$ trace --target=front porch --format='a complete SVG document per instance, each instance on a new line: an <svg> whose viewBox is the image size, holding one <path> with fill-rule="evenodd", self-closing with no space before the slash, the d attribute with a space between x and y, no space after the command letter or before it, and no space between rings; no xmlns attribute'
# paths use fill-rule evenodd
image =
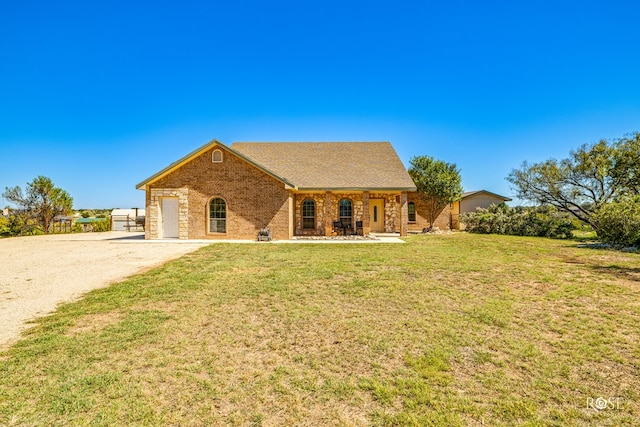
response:
<svg viewBox="0 0 640 427"><path fill-rule="evenodd" d="M354 191L318 191L314 192L299 192L293 194L293 220L294 236L334 236L339 234L368 236L372 233L397 233L401 236L406 236L408 219L407 198L407 192L393 191L386 192ZM336 228L336 223L341 226Z"/></svg>

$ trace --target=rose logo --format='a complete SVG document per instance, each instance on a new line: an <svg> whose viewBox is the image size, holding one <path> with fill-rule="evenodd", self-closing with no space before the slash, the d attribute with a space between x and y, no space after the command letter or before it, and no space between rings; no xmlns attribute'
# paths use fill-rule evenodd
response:
<svg viewBox="0 0 640 427"><path fill-rule="evenodd" d="M608 404L607 400L602 397L598 397L594 402L596 409L601 410L603 410L607 408Z"/></svg>

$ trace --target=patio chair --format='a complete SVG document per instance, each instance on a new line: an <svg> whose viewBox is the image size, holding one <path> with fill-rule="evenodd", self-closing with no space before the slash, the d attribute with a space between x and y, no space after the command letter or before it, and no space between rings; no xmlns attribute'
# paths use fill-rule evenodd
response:
<svg viewBox="0 0 640 427"><path fill-rule="evenodd" d="M344 232L344 228L340 220L337 221L333 221L333 231L339 234L343 233Z"/></svg>
<svg viewBox="0 0 640 427"><path fill-rule="evenodd" d="M357 235L363 235L363 221L356 221L355 231L354 234Z"/></svg>
<svg viewBox="0 0 640 427"><path fill-rule="evenodd" d="M341 222L341 226L343 230L343 235L348 235L352 234L353 228L352 224L351 224L350 220L344 219L343 219L339 222Z"/></svg>
<svg viewBox="0 0 640 427"><path fill-rule="evenodd" d="M271 230L267 228L262 228L264 229L260 229L258 235L258 241L271 241L272 239Z"/></svg>

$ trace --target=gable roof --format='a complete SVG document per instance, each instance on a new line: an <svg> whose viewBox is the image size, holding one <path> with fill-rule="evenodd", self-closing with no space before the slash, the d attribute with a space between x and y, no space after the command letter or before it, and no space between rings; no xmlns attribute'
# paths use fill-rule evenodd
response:
<svg viewBox="0 0 640 427"><path fill-rule="evenodd" d="M218 146L241 158L262 171L285 184L286 186L295 187L295 185L286 179L280 176L239 152L227 146L221 142L215 139L213 139L190 153L184 156L145 180L136 185L136 188L140 190L144 190L146 186L158 180L179 168L188 162L204 153L213 147Z"/></svg>
<svg viewBox="0 0 640 427"><path fill-rule="evenodd" d="M416 191L415 185L391 144L387 142L234 142L231 148L251 159L291 182L300 190L381 190Z"/></svg>
<svg viewBox="0 0 640 427"><path fill-rule="evenodd" d="M475 191L465 192L461 194L461 199L463 199L477 195L482 194L486 194L505 201L510 201L513 199L503 196L484 190L477 190Z"/></svg>

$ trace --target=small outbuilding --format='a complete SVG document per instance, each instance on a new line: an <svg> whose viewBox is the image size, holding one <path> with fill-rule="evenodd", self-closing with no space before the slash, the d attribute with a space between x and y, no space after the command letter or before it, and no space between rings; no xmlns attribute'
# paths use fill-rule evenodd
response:
<svg viewBox="0 0 640 427"><path fill-rule="evenodd" d="M479 190L475 191L465 192L461 195L461 199L453 204L452 209L451 220L452 228L457 229L464 229L464 224L460 224L459 219L459 215L461 214L473 212L478 208L487 208L494 204L504 203L512 200L511 198L500 195L484 190Z"/></svg>
<svg viewBox="0 0 640 427"><path fill-rule="evenodd" d="M73 218L69 216L59 215L54 217L50 227L50 232L57 233L70 233L72 230L72 226Z"/></svg>
<svg viewBox="0 0 640 427"><path fill-rule="evenodd" d="M75 220L75 224L79 224L82 228L82 232L90 232L94 231L94 223L104 220L104 218L99 218L91 217L89 218L79 218Z"/></svg>
<svg viewBox="0 0 640 427"><path fill-rule="evenodd" d="M145 227L145 209L136 208L126 209L121 209L117 208L112 210L110 217L112 231L144 231Z"/></svg>

